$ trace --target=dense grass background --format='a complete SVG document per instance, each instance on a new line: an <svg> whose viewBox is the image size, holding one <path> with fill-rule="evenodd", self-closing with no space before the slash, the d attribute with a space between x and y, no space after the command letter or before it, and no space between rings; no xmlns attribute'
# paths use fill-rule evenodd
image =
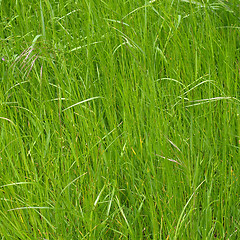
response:
<svg viewBox="0 0 240 240"><path fill-rule="evenodd" d="M87 0L51 0L25 1L1 0L0 5L0 51L1 55L0 78L0 239L236 239L240 238L239 166L240 160L240 5L238 0L225 1L217 0L188 1L166 0L162 1L124 0L99 1Z"/></svg>

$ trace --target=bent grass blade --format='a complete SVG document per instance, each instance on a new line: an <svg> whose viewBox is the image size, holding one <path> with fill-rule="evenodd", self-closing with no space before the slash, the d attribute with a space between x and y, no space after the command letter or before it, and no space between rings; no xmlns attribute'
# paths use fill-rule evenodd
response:
<svg viewBox="0 0 240 240"><path fill-rule="evenodd" d="M99 96L97 97L93 97L82 101L72 105L63 110L62 112L74 107L83 103L91 101L95 99L104 98Z"/></svg>

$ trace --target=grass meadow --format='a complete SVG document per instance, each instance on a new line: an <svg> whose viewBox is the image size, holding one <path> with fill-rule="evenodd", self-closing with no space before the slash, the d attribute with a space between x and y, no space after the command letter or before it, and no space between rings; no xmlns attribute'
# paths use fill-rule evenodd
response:
<svg viewBox="0 0 240 240"><path fill-rule="evenodd" d="M137 0L32 0L0 0L0 182L0 236L2 240L63 239L137 239L172 240L199 239L240 239L240 52L240 0Z"/></svg>

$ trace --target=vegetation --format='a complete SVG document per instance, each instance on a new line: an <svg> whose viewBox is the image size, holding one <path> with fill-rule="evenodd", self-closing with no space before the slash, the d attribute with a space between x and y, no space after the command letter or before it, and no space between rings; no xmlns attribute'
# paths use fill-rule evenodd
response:
<svg viewBox="0 0 240 240"><path fill-rule="evenodd" d="M0 0L0 54L0 233L1 239L202 239L240 239L240 203L239 198L240 148L240 5L238 0L161 0L130 0L95 1L91 0L50 0L28 1Z"/></svg>

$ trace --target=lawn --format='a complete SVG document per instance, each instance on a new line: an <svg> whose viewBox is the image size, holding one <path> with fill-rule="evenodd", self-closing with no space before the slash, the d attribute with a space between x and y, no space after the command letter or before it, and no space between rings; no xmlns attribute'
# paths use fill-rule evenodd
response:
<svg viewBox="0 0 240 240"><path fill-rule="evenodd" d="M240 239L240 41L240 0L130 0L32 0L0 0L0 235L1 239L46 239L91 239L155 239L183 240L198 239Z"/></svg>

